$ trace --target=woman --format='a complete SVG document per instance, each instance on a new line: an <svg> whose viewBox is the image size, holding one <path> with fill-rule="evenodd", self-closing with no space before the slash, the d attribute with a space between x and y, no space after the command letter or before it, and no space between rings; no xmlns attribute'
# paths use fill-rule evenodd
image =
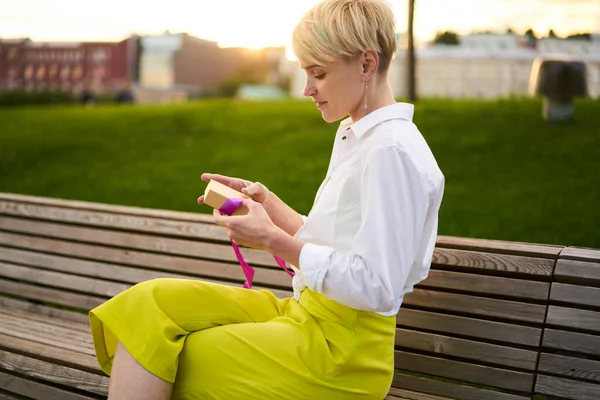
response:
<svg viewBox="0 0 600 400"><path fill-rule="evenodd" d="M202 180L216 179L251 196L243 204L250 209L246 216L226 216L214 211L215 223L225 227L230 237L239 244L265 250L285 260L297 272L293 280L294 297L281 300L265 290L251 290L188 280L162 279L140 283L89 312L97 357L104 371L111 375L109 399L297 399L384 399L393 378L395 319L404 295L427 276L435 241L444 179L423 137L412 122L413 105L395 102L388 80L388 71L396 46L393 11L384 0L328 0L319 4L305 14L293 33L294 51L307 76L304 94L312 98L327 123L344 118L336 133L330 165L308 217L299 215L261 184L205 173Z"/></svg>

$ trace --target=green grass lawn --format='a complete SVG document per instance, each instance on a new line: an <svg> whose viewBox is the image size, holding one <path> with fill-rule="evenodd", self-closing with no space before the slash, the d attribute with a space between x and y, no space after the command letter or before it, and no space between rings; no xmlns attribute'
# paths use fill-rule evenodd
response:
<svg viewBox="0 0 600 400"><path fill-rule="evenodd" d="M0 109L0 191L197 212L210 212L207 206L197 206L196 200L206 185L200 179L201 172L217 172L262 181L299 212L307 213L326 170L336 125L324 123L314 105L308 102L242 103L221 100L196 102L174 106L106 106L89 109L76 107ZM534 100L510 100L493 102L425 100L416 105L415 121L431 147L446 178L446 189L441 211L439 234L592 247L600 248L599 216L600 212L600 102L591 100L576 102L576 121L564 124L548 124L541 119L541 102Z"/></svg>

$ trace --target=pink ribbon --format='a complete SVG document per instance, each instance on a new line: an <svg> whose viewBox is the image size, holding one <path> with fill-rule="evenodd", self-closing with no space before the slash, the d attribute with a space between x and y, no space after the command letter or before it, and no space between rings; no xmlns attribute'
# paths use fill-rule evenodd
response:
<svg viewBox="0 0 600 400"><path fill-rule="evenodd" d="M254 269L248 265L245 261L241 252L238 245L231 239L230 240L232 246L246 278L246 280L243 286L244 288L249 289L252 287L252 283L254 275ZM230 215L243 203L243 199L239 198L232 198L226 200L224 204L218 210L225 214ZM292 278L295 274L287 269L284 259L274 256L275 260L280 267L282 267Z"/></svg>

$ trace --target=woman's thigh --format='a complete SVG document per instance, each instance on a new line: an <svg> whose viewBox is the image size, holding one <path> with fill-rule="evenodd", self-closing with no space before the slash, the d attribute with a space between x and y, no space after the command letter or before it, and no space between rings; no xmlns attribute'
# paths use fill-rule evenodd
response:
<svg viewBox="0 0 600 400"><path fill-rule="evenodd" d="M222 326L196 332L188 335L179 359L179 367L174 388L173 399L282 399L301 399L314 398L315 392L321 384L318 378L321 367L320 352L318 348L311 350L310 337L296 321L286 317L280 317L264 323L245 323Z"/></svg>

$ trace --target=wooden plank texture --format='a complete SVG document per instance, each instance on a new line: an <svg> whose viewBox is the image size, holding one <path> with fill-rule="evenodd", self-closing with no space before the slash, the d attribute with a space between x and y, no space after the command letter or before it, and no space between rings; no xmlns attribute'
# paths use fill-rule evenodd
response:
<svg viewBox="0 0 600 400"><path fill-rule="evenodd" d="M76 291L99 296L112 297L126 290L130 285L77 276L70 274L61 273L20 266L3 262L0 262L0 277L12 279L54 287L71 291L76 290Z"/></svg>
<svg viewBox="0 0 600 400"><path fill-rule="evenodd" d="M10 315L16 318L19 318L25 321L33 321L53 326L66 328L67 329L88 333L90 329L89 326L89 320L87 314L81 314L86 318L80 321L75 321L71 319L65 319L58 316L55 317L38 314L34 312L24 310L19 308L5 307L0 307L0 314Z"/></svg>
<svg viewBox="0 0 600 400"><path fill-rule="evenodd" d="M561 252L560 257L561 258L575 259L580 260L593 262L600 263L600 249L581 248L573 247L567 247Z"/></svg>
<svg viewBox="0 0 600 400"><path fill-rule="evenodd" d="M409 399L410 400L452 400L450 398L415 392L407 390L391 387L388 396L385 400Z"/></svg>
<svg viewBox="0 0 600 400"><path fill-rule="evenodd" d="M541 374L537 377L536 392L538 394L549 396L555 396L572 400L596 400L600 399L600 385L572 380L568 379L548 376Z"/></svg>
<svg viewBox="0 0 600 400"><path fill-rule="evenodd" d="M534 370L537 357L537 353L533 351L485 343L433 334L402 329L397 329L396 332L395 344L403 349L415 349L441 355L451 356L474 360L480 362L493 364L529 370Z"/></svg>
<svg viewBox="0 0 600 400"><path fill-rule="evenodd" d="M41 343L37 341L33 341L23 338L0 334L0 347L11 352L16 352L30 356L29 357L49 360L53 363L98 373L103 374L98 365L95 354L83 354L79 352L52 345Z"/></svg>
<svg viewBox="0 0 600 400"><path fill-rule="evenodd" d="M555 349L569 351L598 356L600 356L600 335L596 335L550 329L544 329L543 342L542 347L550 349Z"/></svg>
<svg viewBox="0 0 600 400"><path fill-rule="evenodd" d="M546 258L557 258L564 246L556 245L538 244L519 242L505 241L473 238L457 237L438 235L436 244L438 247L480 251L487 252L510 254Z"/></svg>
<svg viewBox="0 0 600 400"><path fill-rule="evenodd" d="M20 248L21 251L33 251L49 253L72 258L76 257L98 262L120 264L128 266L178 273L201 277L214 278L220 280L236 280L243 283L245 278L239 263L224 263L170 255L103 246L77 243L10 233L0 232L0 245ZM276 270L269 268L255 268L255 280L256 284L287 286L291 286L291 279L282 269ZM38 260L44 263L54 265L62 263L50 261L47 257L30 255L31 262ZM6 258L18 258L17 254L6 251ZM94 265L84 263L82 267L88 266L88 271L94 269ZM0 259L4 256L0 255Z"/></svg>
<svg viewBox="0 0 600 400"><path fill-rule="evenodd" d="M10 371L34 378L67 386L76 388L85 391L102 395L107 395L108 391L109 378L88 372L54 364L52 363L0 350L0 367Z"/></svg>
<svg viewBox="0 0 600 400"><path fill-rule="evenodd" d="M558 375L571 378L593 381L600 383L600 361L571 357L553 354L542 353L540 356L539 371L547 373L551 375Z"/></svg>
<svg viewBox="0 0 600 400"><path fill-rule="evenodd" d="M440 248L436 248L433 255L432 265L437 266L447 266L460 267L465 269L480 270L487 270L505 274L531 275L542 277L549 279L554 265L554 259L538 258L500 254Z"/></svg>
<svg viewBox="0 0 600 400"><path fill-rule="evenodd" d="M596 332L600 332L600 312L555 306L551 305L548 310L547 324L553 326L559 326L587 330Z"/></svg>
<svg viewBox="0 0 600 400"><path fill-rule="evenodd" d="M72 393L65 390L29 380L1 371L0 372L0 387L4 390L24 396L28 399L43 400L86 400L95 399L95 397L90 397L75 393Z"/></svg>
<svg viewBox="0 0 600 400"><path fill-rule="evenodd" d="M512 324L444 314L405 308L401 308L397 316L397 323L402 327L423 329L440 333L447 333L451 334L496 341L531 346L538 346L542 332L541 328L536 328Z"/></svg>
<svg viewBox="0 0 600 400"><path fill-rule="evenodd" d="M7 294L24 298L31 299L84 310L89 310L103 303L106 299L101 297L84 295L68 292L60 290L36 286L24 283L0 279L0 293Z"/></svg>
<svg viewBox="0 0 600 400"><path fill-rule="evenodd" d="M92 202L77 200L64 199L0 192L0 200L41 205L47 205L57 207L77 209L83 210L108 212L118 214L123 214L180 220L209 223L213 223L213 218L209 211L202 213L196 213L166 210L162 210L149 208Z"/></svg>
<svg viewBox="0 0 600 400"><path fill-rule="evenodd" d="M87 354L93 354L93 346L90 333L86 333L74 331L63 328L57 328L51 325L40 326L42 325L33 326L29 325L32 329L28 329L28 325L14 321L8 320L6 315L0 315L0 320L2 323L0 326L0 333L29 340L75 351Z"/></svg>
<svg viewBox="0 0 600 400"><path fill-rule="evenodd" d="M456 290L469 293L482 294L486 296L495 295L520 299L539 300L547 300L550 287L550 282L540 282L521 279L508 278L465 273L440 270L430 270L429 275L419 286L426 288L435 288L449 290Z"/></svg>
<svg viewBox="0 0 600 400"><path fill-rule="evenodd" d="M569 303L575 305L580 305L600 307L600 288L558 283L553 283L552 285L550 299L559 302Z"/></svg>
<svg viewBox="0 0 600 400"><path fill-rule="evenodd" d="M2 389L0 389L0 400L30 400L31 398L26 397L19 395L13 393L13 394L6 392L2 391ZM0 380L0 386L2 381L1 382L1 377Z"/></svg>
<svg viewBox="0 0 600 400"><path fill-rule="evenodd" d="M142 233L125 232L93 227L84 227L73 225L68 225L52 222L9 217L0 215L0 230L14 232L34 236L41 236L72 241L81 242L157 252L165 254L181 255L206 259L238 262L229 242L225 243L206 242L200 241L195 238L189 239L179 239ZM242 253L248 263L279 269L272 256L265 252L250 248L240 247Z"/></svg>
<svg viewBox="0 0 600 400"><path fill-rule="evenodd" d="M211 224L161 218L130 215L107 212L82 210L7 201L0 201L0 214L82 225L130 231L150 233L170 236L200 239L218 240L227 242L228 238L224 228Z"/></svg>
<svg viewBox="0 0 600 400"><path fill-rule="evenodd" d="M519 372L497 368L484 366L451 360L400 351L396 351L395 356L395 368L430 375L483 385L518 391L531 392L533 388L533 382L534 378L533 373L529 373Z"/></svg>
<svg viewBox="0 0 600 400"><path fill-rule="evenodd" d="M87 314L64 310L39 304L24 300L14 298L4 297L0 296L0 305L3 309L0 312L4 312L6 308L10 308L12 310L21 310L30 314L59 318L62 320L74 321L87 324L89 320Z"/></svg>
<svg viewBox="0 0 600 400"><path fill-rule="evenodd" d="M572 281L579 282L585 282L596 285L600 284L600 263L565 259L559 259L556 266L555 276L558 281L564 281L568 282Z"/></svg>
<svg viewBox="0 0 600 400"><path fill-rule="evenodd" d="M515 301L503 300L467 295L434 291L430 290L417 290L406 295L403 305L426 308L438 311L457 312L482 317L503 319L513 321L519 321L537 323L543 323L545 318L546 308L544 305L519 302Z"/></svg>
<svg viewBox="0 0 600 400"><path fill-rule="evenodd" d="M392 385L393 387L440 396L449 397L454 399L467 400L528 400L531 396L524 396L483 389L444 382L436 380L411 376L400 373L396 373Z"/></svg>

